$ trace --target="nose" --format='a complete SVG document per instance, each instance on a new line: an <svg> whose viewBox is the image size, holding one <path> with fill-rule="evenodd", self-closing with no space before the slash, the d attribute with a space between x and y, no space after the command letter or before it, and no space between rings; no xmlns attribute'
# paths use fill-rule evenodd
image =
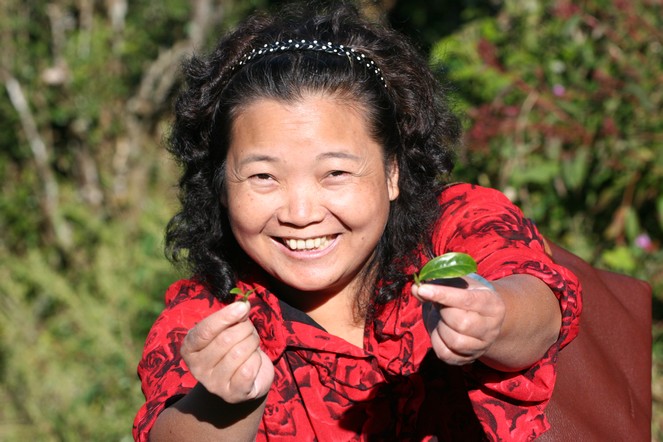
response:
<svg viewBox="0 0 663 442"><path fill-rule="evenodd" d="M293 186L283 190L283 202L277 212L277 218L282 223L297 226L304 226L320 222L324 217L325 211L322 199L322 194L316 186L308 184L302 184L297 186Z"/></svg>

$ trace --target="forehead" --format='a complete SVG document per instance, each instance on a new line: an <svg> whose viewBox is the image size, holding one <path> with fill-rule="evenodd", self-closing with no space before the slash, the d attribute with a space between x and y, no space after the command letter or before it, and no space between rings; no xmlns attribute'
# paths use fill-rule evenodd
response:
<svg viewBox="0 0 663 442"><path fill-rule="evenodd" d="M267 96L262 96L250 97L244 102L239 103L230 111L230 121L233 123L246 112L256 107L263 107L267 104L271 104L289 108L294 108L310 106L315 107L337 108L343 112L351 112L353 118L360 118L367 124L369 120L368 116L369 114L368 106L362 101L348 92L343 92L339 91L335 92L309 91L305 90L291 98L286 98Z"/></svg>
<svg viewBox="0 0 663 442"><path fill-rule="evenodd" d="M229 155L233 157L248 155L262 155L279 152L290 156L294 154L305 155L312 153L319 156L328 157L330 152L352 151L357 155L382 158L384 154L382 146L373 136L364 112L353 103L333 97L311 95L295 101L287 102L271 99L257 99L246 105L237 114L232 124Z"/></svg>
<svg viewBox="0 0 663 442"><path fill-rule="evenodd" d="M291 130L295 130L301 135L308 133L312 136L317 132L337 131L332 135L341 136L345 134L366 135L372 138L367 115L364 108L359 102L346 99L335 95L307 94L295 100L283 100L268 98L256 98L243 105L235 111L231 123L231 144L241 132L249 130L251 134L242 134L256 136L272 131L270 135L277 136L279 131L285 136Z"/></svg>

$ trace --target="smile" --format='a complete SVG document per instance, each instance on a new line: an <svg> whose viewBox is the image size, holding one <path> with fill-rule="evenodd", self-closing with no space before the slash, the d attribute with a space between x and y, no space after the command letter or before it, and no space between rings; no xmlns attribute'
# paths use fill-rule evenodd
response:
<svg viewBox="0 0 663 442"><path fill-rule="evenodd" d="M291 250L296 251L298 250L301 251L320 250L326 248L331 242L332 238L328 236L321 237L304 239L283 238L282 242Z"/></svg>

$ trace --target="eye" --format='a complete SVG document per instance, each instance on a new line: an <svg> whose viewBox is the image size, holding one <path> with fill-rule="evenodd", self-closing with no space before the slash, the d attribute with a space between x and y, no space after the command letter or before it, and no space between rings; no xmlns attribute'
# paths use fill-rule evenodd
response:
<svg viewBox="0 0 663 442"><path fill-rule="evenodd" d="M349 183L354 175L351 171L337 169L335 170L329 170L324 177L323 182L328 186L343 186Z"/></svg>
<svg viewBox="0 0 663 442"><path fill-rule="evenodd" d="M258 181L262 181L273 180L273 178L270 174L264 173L258 173L260 174L255 174L250 176L249 179Z"/></svg>
<svg viewBox="0 0 663 442"><path fill-rule="evenodd" d="M266 190L275 188L278 182L274 176L268 173L257 173L248 176L248 182L256 189L261 189Z"/></svg>
<svg viewBox="0 0 663 442"><path fill-rule="evenodd" d="M341 177L349 174L349 172L341 170L336 170L329 172L328 176L333 177Z"/></svg>

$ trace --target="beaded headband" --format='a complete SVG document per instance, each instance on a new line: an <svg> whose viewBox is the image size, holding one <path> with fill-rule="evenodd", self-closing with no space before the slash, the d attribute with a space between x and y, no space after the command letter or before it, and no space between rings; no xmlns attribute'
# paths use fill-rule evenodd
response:
<svg viewBox="0 0 663 442"><path fill-rule="evenodd" d="M320 52L324 52L341 56L345 56L350 60L358 63L364 66L375 74L386 89L387 85L381 71L374 61L364 54L350 47L329 42L323 43L316 40L311 41L305 40L296 40L290 39L283 42L276 41L270 44L265 44L259 48L255 48L242 56L237 64L238 68L261 56L270 53L303 50L308 50Z"/></svg>

